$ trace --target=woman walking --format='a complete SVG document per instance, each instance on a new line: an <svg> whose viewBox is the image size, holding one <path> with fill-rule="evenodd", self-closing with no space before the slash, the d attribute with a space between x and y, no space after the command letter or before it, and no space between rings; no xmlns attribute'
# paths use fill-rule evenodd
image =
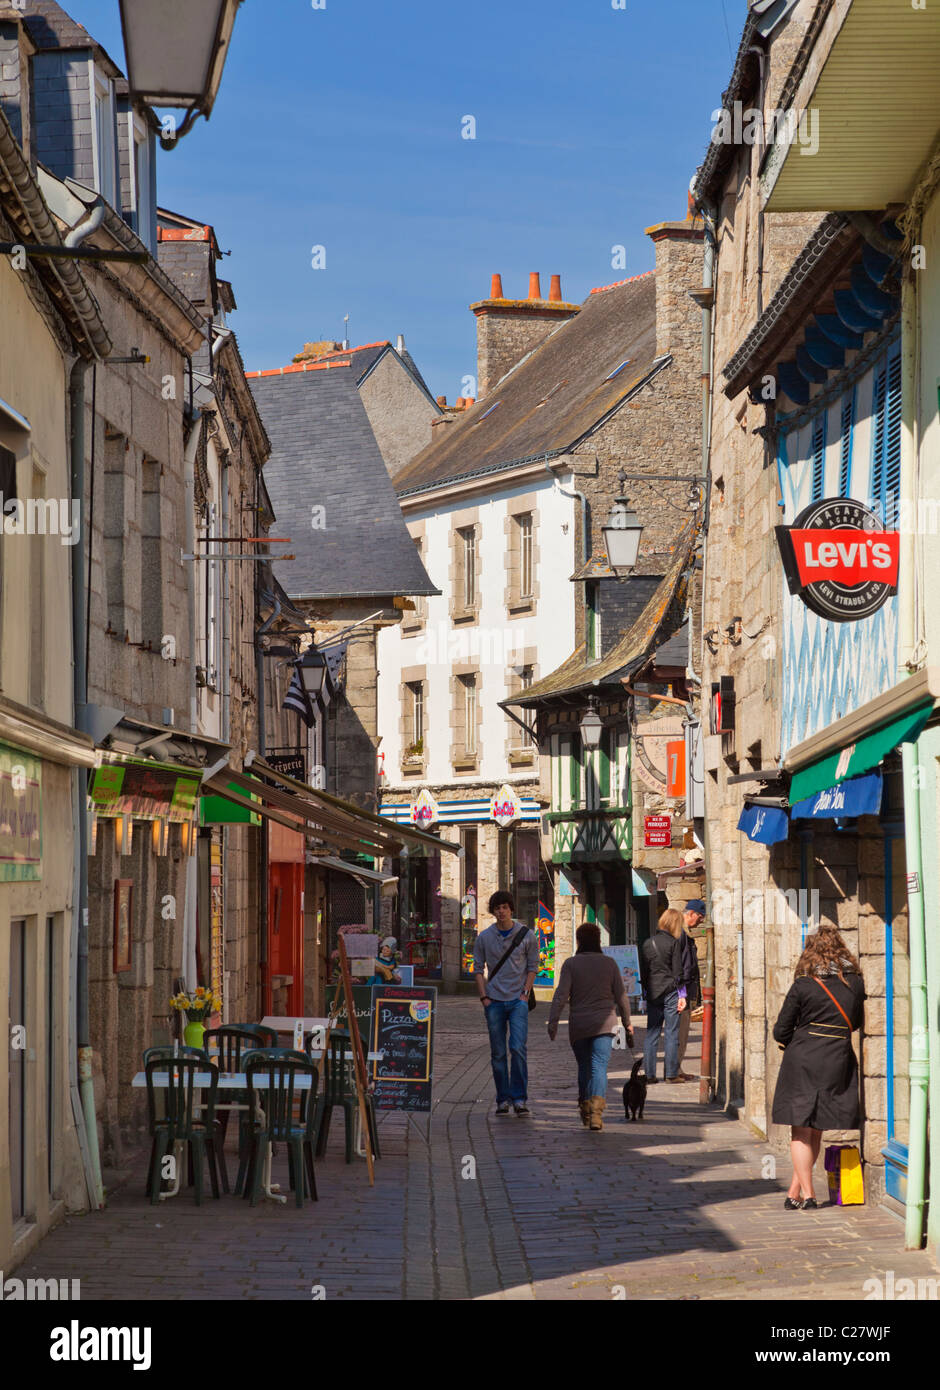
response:
<svg viewBox="0 0 940 1390"><path fill-rule="evenodd" d="M602 1131L607 1087L607 1070L619 1016L625 1028L628 1046L634 1047L629 1003L620 969L615 960L603 954L599 926L583 922L576 930L577 949L575 956L564 961L550 1008L547 1026L550 1039L555 1040L560 1016L566 1004L569 1008L569 1040L578 1065L578 1101L582 1124L594 1131Z"/></svg>
<svg viewBox="0 0 940 1390"><path fill-rule="evenodd" d="M791 1126L792 1178L784 1205L787 1210L817 1209L812 1171L819 1155L823 1129L858 1129L860 1122L858 1069L851 1036L863 1020L864 983L857 962L834 927L822 927L808 939L795 969L795 978L783 1004L772 1035L784 1052L774 1096L772 1122Z"/></svg>
<svg viewBox="0 0 940 1390"><path fill-rule="evenodd" d="M644 1046L644 1069L648 1084L656 1084L657 1051L660 1035L665 1027L665 1075L668 1082L678 1084L687 1079L679 1068L679 1032L680 1014L686 1007L686 989L683 983L683 963L681 942L683 919L676 909L666 909L659 918L657 932L643 943L641 951L641 976L647 1003L647 1031Z"/></svg>

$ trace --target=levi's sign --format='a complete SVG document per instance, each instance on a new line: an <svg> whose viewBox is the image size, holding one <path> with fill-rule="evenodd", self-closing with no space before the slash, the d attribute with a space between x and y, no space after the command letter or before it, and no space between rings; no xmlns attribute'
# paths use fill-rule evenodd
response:
<svg viewBox="0 0 940 1390"><path fill-rule="evenodd" d="M885 530L874 511L854 499L838 498L815 501L801 512L792 526L775 528L790 592L799 595L805 604L819 616L838 623L872 616L897 590L900 544L900 532Z"/></svg>

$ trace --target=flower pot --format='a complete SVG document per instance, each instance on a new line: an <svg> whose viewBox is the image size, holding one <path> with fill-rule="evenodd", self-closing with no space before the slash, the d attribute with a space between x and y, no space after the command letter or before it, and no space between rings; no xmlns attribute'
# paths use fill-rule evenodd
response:
<svg viewBox="0 0 940 1390"><path fill-rule="evenodd" d="M193 1021L187 1023L184 1029L183 1038L185 1045L197 1048L202 1049L204 1045L204 1039L205 1029L204 1024L200 1021Z"/></svg>

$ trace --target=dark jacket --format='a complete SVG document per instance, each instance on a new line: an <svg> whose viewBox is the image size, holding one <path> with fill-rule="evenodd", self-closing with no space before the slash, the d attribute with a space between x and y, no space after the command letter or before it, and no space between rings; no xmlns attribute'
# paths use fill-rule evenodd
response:
<svg viewBox="0 0 940 1390"><path fill-rule="evenodd" d="M684 930L680 940L682 955L682 983L686 986L687 994L687 1005L691 1009L697 1006L701 999L700 974L698 952L694 939Z"/></svg>
<svg viewBox="0 0 940 1390"><path fill-rule="evenodd" d="M772 1116L773 1123L819 1129L858 1129L860 1118L857 1060L851 1044L851 1033L861 1025L863 1017L864 985L861 975L844 968L845 984L835 974L819 977L849 1018L849 1026L816 977L800 976L790 988L773 1031L774 1039L785 1047L774 1096Z"/></svg>
<svg viewBox="0 0 940 1390"><path fill-rule="evenodd" d="M659 928L653 936L643 943L641 951L641 979L647 1000L658 999L680 987L683 975L681 942Z"/></svg>

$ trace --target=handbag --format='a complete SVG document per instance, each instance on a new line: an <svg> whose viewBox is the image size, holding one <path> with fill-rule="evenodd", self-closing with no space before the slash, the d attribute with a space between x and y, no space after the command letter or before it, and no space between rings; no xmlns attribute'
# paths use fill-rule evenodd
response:
<svg viewBox="0 0 940 1390"><path fill-rule="evenodd" d="M489 975L487 982L491 982L508 958L528 933L529 928L523 927L516 935L512 942ZM528 1008L531 1013L536 1007L537 1003L533 986L528 993Z"/></svg>

